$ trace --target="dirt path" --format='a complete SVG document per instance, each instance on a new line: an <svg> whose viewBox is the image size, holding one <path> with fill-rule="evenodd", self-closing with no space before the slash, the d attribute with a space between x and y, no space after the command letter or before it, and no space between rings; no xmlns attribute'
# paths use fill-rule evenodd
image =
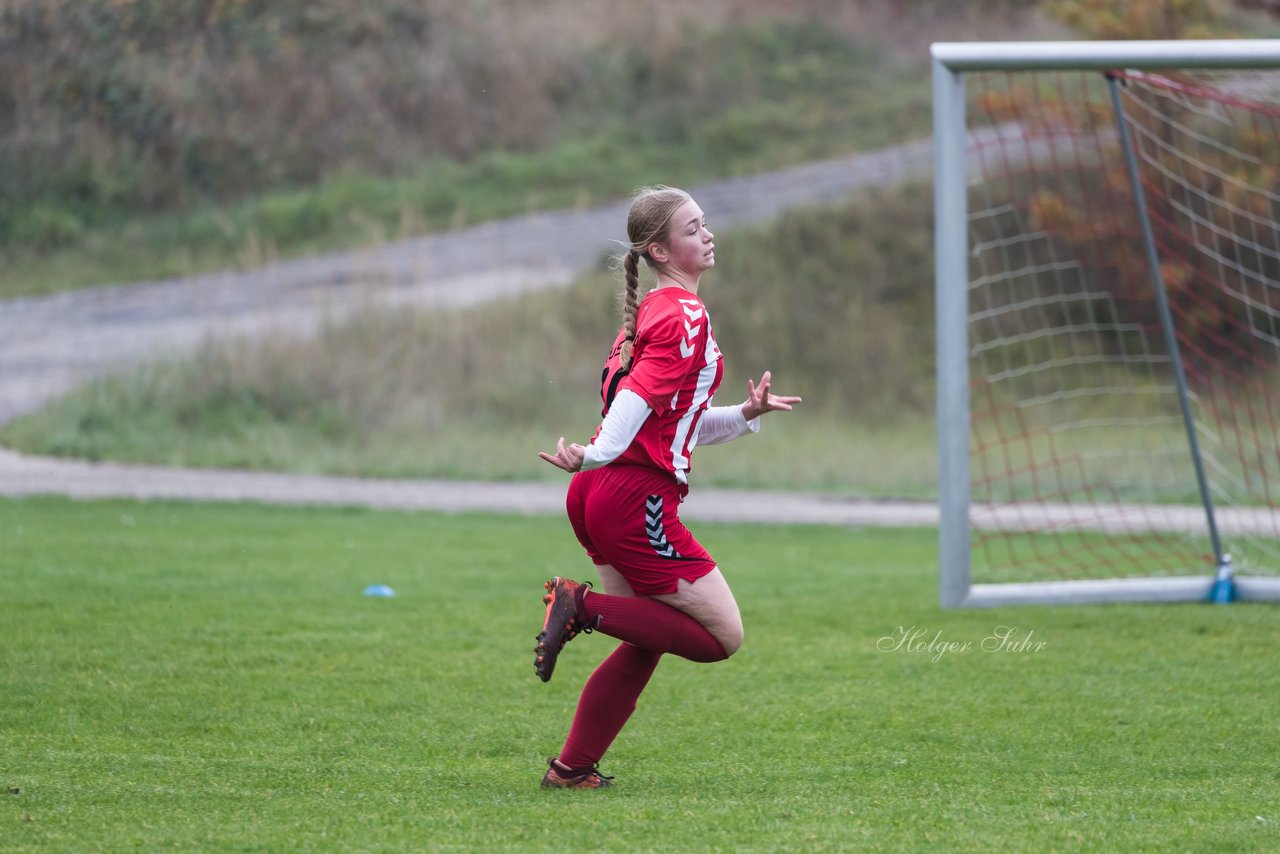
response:
<svg viewBox="0 0 1280 854"><path fill-rule="evenodd" d="M36 409L95 375L192 349L208 336L258 335L275 329L305 333L370 303L430 306L470 304L531 289L565 285L597 263L624 238L625 201L588 209L537 213L368 248L291 260L244 272L232 271L161 281L95 288L0 302L0 425ZM898 184L905 178L930 174L930 141L923 141L758 176L718 181L692 189L717 227L767 221L794 206L840 201L858 187Z"/></svg>
<svg viewBox="0 0 1280 854"><path fill-rule="evenodd" d="M0 496L23 496L55 493L78 499L192 500L328 506L359 506L381 509L474 512L486 511L532 515L563 515L566 481L500 483L335 477L258 472L192 469L28 457L0 448ZM895 527L933 527L938 523L938 508L930 502L858 500L822 494L695 488L681 508L682 517L699 521ZM973 508L974 527L1002 530L1090 529L1124 534L1142 530L1204 534L1205 522L1202 508L1179 506L1029 504ZM1227 535L1269 535L1280 528L1280 512L1266 508L1218 508L1219 529Z"/></svg>
<svg viewBox="0 0 1280 854"><path fill-rule="evenodd" d="M192 469L28 457L0 448L0 496L23 496L55 493L79 499L124 498L142 500L184 500L237 501L299 505L358 506L385 509L467 512L486 511L534 515L563 515L566 480L547 482L506 482L500 483L334 477L256 472ZM856 501L827 496L742 490L700 489L692 491L681 516L701 520L836 525L930 526L936 524L936 508L928 503Z"/></svg>

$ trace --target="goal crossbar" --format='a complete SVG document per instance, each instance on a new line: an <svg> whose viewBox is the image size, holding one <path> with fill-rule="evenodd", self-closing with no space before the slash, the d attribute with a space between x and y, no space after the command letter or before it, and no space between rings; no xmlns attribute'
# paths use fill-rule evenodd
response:
<svg viewBox="0 0 1280 854"><path fill-rule="evenodd" d="M1258 39L1254 40L1215 40L1067 42L986 42L936 43L931 46L931 55L936 67L940 66L948 72L1052 69L1057 70L1104 70L1122 68L1150 70L1180 68L1280 68L1280 39Z"/></svg>

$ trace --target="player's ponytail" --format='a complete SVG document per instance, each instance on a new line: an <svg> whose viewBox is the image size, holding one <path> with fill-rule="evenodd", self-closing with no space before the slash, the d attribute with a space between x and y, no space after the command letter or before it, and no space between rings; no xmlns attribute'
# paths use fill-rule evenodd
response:
<svg viewBox="0 0 1280 854"><path fill-rule="evenodd" d="M636 321L639 303L639 288L638 265L640 254L634 247L627 251L624 260L624 268L625 284L623 293L622 326L624 337L620 352L621 369L625 371L629 369L631 364L636 327Z"/></svg>
<svg viewBox="0 0 1280 854"><path fill-rule="evenodd" d="M649 267L656 264L647 250L653 242L666 242L671 218L690 197L684 190L660 185L640 188L634 196L628 212L627 228L630 245L623 259L625 284L622 296L622 327L624 338L620 354L622 370L629 369L632 359L639 301L639 261L641 257Z"/></svg>

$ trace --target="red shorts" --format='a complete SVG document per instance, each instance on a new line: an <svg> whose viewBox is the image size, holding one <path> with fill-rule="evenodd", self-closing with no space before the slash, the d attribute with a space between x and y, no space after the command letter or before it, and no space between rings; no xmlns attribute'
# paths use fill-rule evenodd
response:
<svg viewBox="0 0 1280 854"><path fill-rule="evenodd" d="M692 582L715 569L715 562L678 518L679 503L687 489L668 474L647 467L614 463L601 468L576 473L571 481L566 500L568 516L577 537L595 564L611 564L628 582L635 593L641 596L676 593L679 578Z"/></svg>

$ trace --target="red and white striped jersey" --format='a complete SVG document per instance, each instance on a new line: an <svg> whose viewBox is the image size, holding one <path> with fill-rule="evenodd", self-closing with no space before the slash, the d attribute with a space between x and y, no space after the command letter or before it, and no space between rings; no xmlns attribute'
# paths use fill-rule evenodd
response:
<svg viewBox="0 0 1280 854"><path fill-rule="evenodd" d="M626 388L643 398L652 411L627 449L617 458L618 462L646 465L671 473L680 483L686 483L692 451L696 444L700 420L723 378L723 363L705 306L695 294L677 286L651 290L643 299L638 309L632 364L624 375L620 369L620 352L624 337L620 331L604 367L602 382L603 414L607 413L617 392Z"/></svg>

